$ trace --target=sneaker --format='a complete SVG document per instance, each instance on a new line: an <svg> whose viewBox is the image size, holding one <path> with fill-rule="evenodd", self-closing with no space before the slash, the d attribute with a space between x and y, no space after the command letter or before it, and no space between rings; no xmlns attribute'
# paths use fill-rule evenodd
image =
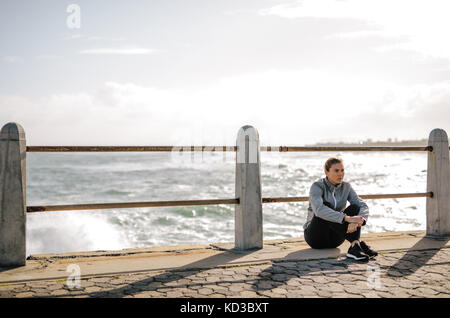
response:
<svg viewBox="0 0 450 318"><path fill-rule="evenodd" d="M363 251L360 245L358 244L356 244L352 247L351 245L347 253L347 257L352 258L356 260L362 260L366 261L369 260L369 256L363 252Z"/></svg>
<svg viewBox="0 0 450 318"><path fill-rule="evenodd" d="M378 255L378 253L370 248L364 241L361 241L360 244L361 248L365 254L366 254L371 258L373 258Z"/></svg>

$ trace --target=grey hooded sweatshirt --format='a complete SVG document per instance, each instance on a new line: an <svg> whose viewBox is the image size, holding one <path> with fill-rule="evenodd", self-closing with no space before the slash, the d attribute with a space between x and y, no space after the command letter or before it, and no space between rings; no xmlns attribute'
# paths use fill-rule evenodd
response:
<svg viewBox="0 0 450 318"><path fill-rule="evenodd" d="M360 208L359 215L364 217L367 222L369 211L367 204L364 201L360 199L349 183L343 182L335 186L330 183L326 177L313 183L310 189L309 198L309 203L307 220L303 227L305 229L308 227L314 215L325 220L337 223L343 223L345 214L342 211L346 209L347 200L351 204L357 204ZM323 203L326 203L333 208L329 207Z"/></svg>

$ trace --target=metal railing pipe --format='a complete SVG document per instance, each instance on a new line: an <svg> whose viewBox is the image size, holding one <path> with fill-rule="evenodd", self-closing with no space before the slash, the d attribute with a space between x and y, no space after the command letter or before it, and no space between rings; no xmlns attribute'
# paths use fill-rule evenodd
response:
<svg viewBox="0 0 450 318"><path fill-rule="evenodd" d="M186 206L205 205L232 204L239 204L240 202L239 198L232 198L228 199L215 199L193 200L152 201L136 202L104 203L80 204L55 205L27 206L26 209L27 213L60 211L83 210L111 209L118 208L133 208L156 207ZM408 193L386 194L378 194L360 195L360 198L365 199L383 199L404 198L427 197L433 197L433 192L427 192L425 193ZM303 202L307 202L310 198L307 196L303 196L299 197L264 197L260 200L263 203Z"/></svg>
<svg viewBox="0 0 450 318"><path fill-rule="evenodd" d="M235 146L26 146L26 152L237 152L237 147ZM327 147L279 146L261 146L259 151L266 152L322 152L345 151L376 151L387 152L391 151L398 152L407 151L416 152L433 150L432 146L341 146Z"/></svg>
<svg viewBox="0 0 450 318"><path fill-rule="evenodd" d="M203 205L233 204L238 204L240 199L236 199L222 199L200 200L188 200L166 201L133 202L107 203L80 204L58 205L32 206L27 206L27 213L40 212L60 211L81 210L93 210L102 209L125 208L133 208L156 207L184 206Z"/></svg>

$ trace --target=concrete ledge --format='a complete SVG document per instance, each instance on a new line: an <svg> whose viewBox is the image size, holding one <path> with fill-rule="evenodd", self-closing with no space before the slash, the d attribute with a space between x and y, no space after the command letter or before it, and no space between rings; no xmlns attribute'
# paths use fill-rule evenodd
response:
<svg viewBox="0 0 450 318"><path fill-rule="evenodd" d="M38 280L59 279L66 279L70 273L66 272L67 266L71 264L77 264L81 270L81 278L86 277L168 270L175 271L251 265L260 264L268 264L276 262L327 259L338 258L345 255L349 246L347 242L343 244L338 248L321 250L311 249L302 238L264 241L264 248L251 251L239 251L234 249L234 243L219 243L208 245L195 245L160 247L140 249L128 249L117 251L106 251L36 255L29 257L26 266L0 269L0 284ZM450 248L449 237L425 237L425 231L409 231L407 232L391 232L363 234L362 239L367 242L370 246L381 253L388 253L398 251Z"/></svg>

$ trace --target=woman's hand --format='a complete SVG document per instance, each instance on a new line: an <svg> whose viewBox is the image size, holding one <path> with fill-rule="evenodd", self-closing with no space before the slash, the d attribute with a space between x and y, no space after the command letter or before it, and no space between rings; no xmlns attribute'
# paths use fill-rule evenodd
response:
<svg viewBox="0 0 450 318"><path fill-rule="evenodd" d="M347 231L347 233L352 233L356 231L359 226L358 223L349 223Z"/></svg>
<svg viewBox="0 0 450 318"><path fill-rule="evenodd" d="M364 218L361 216L345 216L345 221L352 224L358 224L360 227L364 222Z"/></svg>

